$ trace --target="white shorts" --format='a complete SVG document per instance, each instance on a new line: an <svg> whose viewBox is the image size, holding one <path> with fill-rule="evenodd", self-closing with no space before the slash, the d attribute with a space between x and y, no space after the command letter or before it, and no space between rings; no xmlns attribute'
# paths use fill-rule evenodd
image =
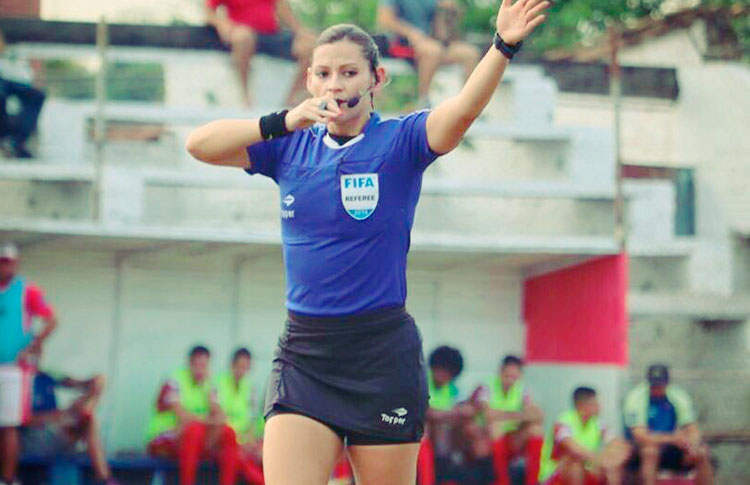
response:
<svg viewBox="0 0 750 485"><path fill-rule="evenodd" d="M0 364L0 427L16 427L22 425L29 419L31 412L31 385L33 374L31 371L22 369L21 367L15 364Z"/></svg>

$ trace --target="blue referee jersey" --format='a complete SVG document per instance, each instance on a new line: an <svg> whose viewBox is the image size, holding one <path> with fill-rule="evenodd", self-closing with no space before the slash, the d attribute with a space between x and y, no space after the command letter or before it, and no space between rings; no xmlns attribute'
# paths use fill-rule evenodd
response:
<svg viewBox="0 0 750 485"><path fill-rule="evenodd" d="M281 138L258 143L246 148L252 165L247 173L267 175L279 185L280 193L283 251L286 271L287 293L286 305L289 310L310 315L331 316L348 315L388 306L404 305L406 297L406 260L423 171L439 156L428 147L425 125L429 111L420 111L400 118L382 119L374 112L360 135L342 145L331 139L324 125L317 125Z"/></svg>

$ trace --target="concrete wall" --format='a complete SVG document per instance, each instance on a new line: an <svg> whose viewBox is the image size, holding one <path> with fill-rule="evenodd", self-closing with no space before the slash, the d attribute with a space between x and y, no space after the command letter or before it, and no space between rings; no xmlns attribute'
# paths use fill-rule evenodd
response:
<svg viewBox="0 0 750 485"><path fill-rule="evenodd" d="M725 431L746 429L750 428L750 321L738 322L697 322L689 319L667 318L640 318L631 322L630 333L631 365L623 383L623 392L643 379L648 365L655 362L670 364L673 382L687 390L693 400L700 427L706 431ZM731 484L746 483L750 480L750 448L739 444L725 444L711 448L720 463L717 483Z"/></svg>
<svg viewBox="0 0 750 485"><path fill-rule="evenodd" d="M709 237L726 237L727 227L747 227L750 222L750 193L744 188L750 176L750 137L746 136L750 118L750 99L746 94L750 89L750 68L746 64L720 61L704 61L701 56L700 26L690 31L684 29L622 50L620 60L623 65L673 67L677 69L680 94L676 101L625 98L622 107L621 155L624 162L647 165L687 167L695 167L698 208L698 232ZM554 119L560 125L611 126L613 117L611 102L607 97L586 95L560 94Z"/></svg>
<svg viewBox="0 0 750 485"><path fill-rule="evenodd" d="M676 101L624 98L622 108L621 155L624 162L634 164L694 168L696 195L696 236L687 249L669 253L676 241L662 231L664 221L674 209L674 199L662 182L629 182L626 192L631 198L628 215L632 241L647 244L664 253L659 255L636 255L630 259L630 291L650 295L685 295L694 302L699 312L703 295L740 297L748 294L749 260L746 239L733 239L732 232L750 226L750 194L746 187L750 177L750 138L746 134L750 121L750 68L745 64L703 61L705 39L702 24L692 26L622 50L620 60L623 65L673 67L677 69L680 94ZM629 341L631 363L618 390L621 394L643 378L647 366L655 361L672 365L674 381L686 388L693 397L701 426L710 430L734 430L750 428L750 325L749 321L701 322L692 317L636 317L631 321ZM610 100L603 96L560 94L555 119L560 125L611 126L613 113ZM718 483L748 483L750 479L750 448L736 445L722 445L713 449L721 464ZM656 184L648 193L640 193L647 184ZM659 198L659 203L646 204L647 198Z"/></svg>

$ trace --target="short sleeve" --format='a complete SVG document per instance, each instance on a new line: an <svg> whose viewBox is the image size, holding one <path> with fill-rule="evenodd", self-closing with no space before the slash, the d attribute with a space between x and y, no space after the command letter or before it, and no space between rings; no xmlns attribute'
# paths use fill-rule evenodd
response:
<svg viewBox="0 0 750 485"><path fill-rule="evenodd" d="M554 435L554 442L557 446L564 440L568 438L572 438L573 434L571 428L567 425L559 422L555 424Z"/></svg>
<svg viewBox="0 0 750 485"><path fill-rule="evenodd" d="M422 110L410 114L401 119L398 141L394 148L396 150L401 150L409 154L410 159L416 164L417 168L421 171L425 170L440 155L432 150L429 146L427 138L426 127L426 122L430 112L429 110Z"/></svg>
<svg viewBox="0 0 750 485"><path fill-rule="evenodd" d="M157 409L161 412L168 410L171 405L180 402L179 386L176 380L170 379L161 387L157 403Z"/></svg>
<svg viewBox="0 0 750 485"><path fill-rule="evenodd" d="M635 388L628 393L623 404L623 419L626 428L643 427L648 427L647 407L646 404L648 397L644 394L642 385Z"/></svg>
<svg viewBox="0 0 750 485"><path fill-rule="evenodd" d="M680 388L675 394L677 396L672 400L675 409L677 420L677 426L680 427L686 426L695 422L696 421L696 417L692 401L688 394Z"/></svg>
<svg viewBox="0 0 750 485"><path fill-rule="evenodd" d="M224 3L224 0L206 0L205 2L208 7L212 9L216 9L216 8Z"/></svg>
<svg viewBox="0 0 750 485"><path fill-rule="evenodd" d="M53 315L53 310L47 303L45 300L44 295L41 289L34 285L29 285L26 289L25 303L28 316L37 317L48 318Z"/></svg>
<svg viewBox="0 0 750 485"><path fill-rule="evenodd" d="M248 146L246 149L251 167L245 170L249 175L259 174L264 175L277 181L277 169L279 161L284 155L288 147L299 142L299 138L305 130L300 131L296 131L290 135L270 140L262 141L253 145Z"/></svg>

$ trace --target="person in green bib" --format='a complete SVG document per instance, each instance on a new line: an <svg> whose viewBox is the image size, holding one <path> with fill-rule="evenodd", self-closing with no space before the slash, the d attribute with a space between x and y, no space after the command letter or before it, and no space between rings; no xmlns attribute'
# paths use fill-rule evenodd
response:
<svg viewBox="0 0 750 485"><path fill-rule="evenodd" d="M523 361L515 355L507 355L501 361L498 372L490 378L482 390L482 412L486 422L487 431L492 442L492 456L495 479L495 485L508 485L510 481L508 465L513 458L521 455L525 456L525 483L531 485L537 483L540 464L540 457L543 441L543 412L534 404L522 380Z"/></svg>
<svg viewBox="0 0 750 485"><path fill-rule="evenodd" d="M668 366L662 364L653 364L647 370L647 381L638 385L627 394L623 404L624 422L626 429L626 437L634 446L628 466L629 470L640 472L641 483L648 485L656 484L657 470L664 469L674 472L685 472L696 469L696 485L708 485L713 483L713 470L710 453L707 445L703 443L691 399L685 391L670 383Z"/></svg>
<svg viewBox="0 0 750 485"><path fill-rule="evenodd" d="M617 439L609 439L606 432L599 419L599 404L595 390L589 387L578 387L573 394L574 407L563 413L557 418L544 440L539 481L548 485L618 485L622 483L624 466L628 453L629 447L624 441Z"/></svg>
<svg viewBox="0 0 750 485"><path fill-rule="evenodd" d="M462 355L458 349L446 345L435 348L428 359L429 370L428 375L429 403L425 433L420 450L418 462L418 484L429 485L451 482L472 483L472 477L467 477L467 473L474 473L466 463L457 463L455 458L461 454L456 452L464 440L463 431L464 425L473 421L478 411L478 406L471 400L459 401L459 391L455 383L456 378L461 374L464 364Z"/></svg>
<svg viewBox="0 0 750 485"><path fill-rule="evenodd" d="M231 485L235 484L239 453L235 431L226 422L226 417L218 404L216 391L211 382L209 369L210 359L210 351L204 346L199 345L192 348L189 354L189 367L177 370L161 387L147 430L148 452L154 456L178 459L179 485L194 485L199 464L202 457L214 458L219 464L220 485Z"/></svg>
<svg viewBox="0 0 750 485"><path fill-rule="evenodd" d="M248 374L252 365L252 355L247 348L242 347L236 350L232 356L230 369L221 373L216 377L215 382L219 405L227 418L227 423L235 432L240 449L239 470L247 482L252 485L262 485L264 481L261 463L262 459L262 432L263 420L258 402L256 390Z"/></svg>

